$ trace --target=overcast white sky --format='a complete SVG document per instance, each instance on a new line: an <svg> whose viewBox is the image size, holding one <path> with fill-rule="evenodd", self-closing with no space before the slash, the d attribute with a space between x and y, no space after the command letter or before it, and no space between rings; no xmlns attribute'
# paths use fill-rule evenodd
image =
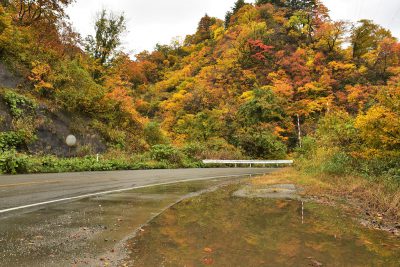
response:
<svg viewBox="0 0 400 267"><path fill-rule="evenodd" d="M124 50L132 54L135 54L145 49L152 50L156 43L169 44L172 38L194 33L198 22L205 13L223 19L227 11L232 7L235 0L77 0L77 2L70 6L67 11L76 30L84 36L92 34L94 22L97 13L103 8L111 10L115 12L124 12L128 20L128 31L124 37ZM356 21L363 18L371 19L385 27L391 29L395 36L400 38L400 0L322 0L331 11L331 17L334 19L343 19L351 21ZM246 2L255 2L249 0Z"/></svg>

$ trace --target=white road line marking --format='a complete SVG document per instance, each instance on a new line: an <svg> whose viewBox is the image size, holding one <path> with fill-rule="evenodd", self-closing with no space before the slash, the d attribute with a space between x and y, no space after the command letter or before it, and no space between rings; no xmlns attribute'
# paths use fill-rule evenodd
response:
<svg viewBox="0 0 400 267"><path fill-rule="evenodd" d="M1 214L13 211L35 207L42 206L55 203L80 199L96 196L109 194L114 193L118 193L132 190L157 186L175 184L189 182L194 181L207 180L225 178L242 177L247 176L258 175L262 175L266 173L249 173L247 174L236 175L222 176L210 177L198 178L187 180L181 180L155 184L146 185L142 186L138 186L127 188L100 192L87 194L73 197L65 198L54 200L31 204L27 205L0 210L0 214Z"/></svg>

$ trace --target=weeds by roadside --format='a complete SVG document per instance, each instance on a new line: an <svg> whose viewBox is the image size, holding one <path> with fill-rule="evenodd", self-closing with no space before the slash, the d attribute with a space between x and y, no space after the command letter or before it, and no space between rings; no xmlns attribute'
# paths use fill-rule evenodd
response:
<svg viewBox="0 0 400 267"><path fill-rule="evenodd" d="M156 169L179 168L194 168L203 166L201 162L184 154L180 151L172 147L164 145L156 145L149 152L139 155L129 155L121 152L102 155L99 160L94 156L64 158L60 158L55 156L34 156L16 152L15 150L3 151L0 155L0 174L47 173L72 172L91 171L135 170L140 169Z"/></svg>

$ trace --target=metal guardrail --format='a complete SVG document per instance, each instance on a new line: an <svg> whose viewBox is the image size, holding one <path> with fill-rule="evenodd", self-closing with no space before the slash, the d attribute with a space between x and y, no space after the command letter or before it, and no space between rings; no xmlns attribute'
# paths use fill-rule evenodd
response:
<svg viewBox="0 0 400 267"><path fill-rule="evenodd" d="M254 165L278 165L282 164L289 165L293 164L295 162L292 160L203 160L203 163L206 164L235 164L235 166L236 168L238 164L250 165L251 168Z"/></svg>

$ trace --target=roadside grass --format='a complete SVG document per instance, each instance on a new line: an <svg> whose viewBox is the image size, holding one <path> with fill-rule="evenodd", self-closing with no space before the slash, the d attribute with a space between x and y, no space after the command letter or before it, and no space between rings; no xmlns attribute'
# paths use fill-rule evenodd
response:
<svg viewBox="0 0 400 267"><path fill-rule="evenodd" d="M149 156L141 156L135 155L128 157L123 156L110 158L111 157L102 157L98 160L93 156L66 158L61 158L54 156L34 156L17 153L13 151L9 151L0 155L0 174L18 174L41 173L83 172L86 171L104 171L127 170L152 169L165 169L188 168L193 168L202 167L202 163L188 158L183 158L179 161L160 158L154 159Z"/></svg>
<svg viewBox="0 0 400 267"><path fill-rule="evenodd" d="M303 175L299 172L293 168L284 168L274 172L267 175L254 178L251 182L255 185L269 185L281 183L296 183L300 185L318 185L321 187L326 187L327 185L326 183L316 177Z"/></svg>
<svg viewBox="0 0 400 267"><path fill-rule="evenodd" d="M368 221L375 226L400 227L399 223L400 219L400 187L398 187L386 182L371 181L359 176L351 175L335 176L320 174L312 174L304 173L294 168L286 168L268 175L252 179L253 186L258 186L285 183L292 183L296 184L304 189L303 194L308 197L311 197L326 204L339 206L343 209Z"/></svg>

